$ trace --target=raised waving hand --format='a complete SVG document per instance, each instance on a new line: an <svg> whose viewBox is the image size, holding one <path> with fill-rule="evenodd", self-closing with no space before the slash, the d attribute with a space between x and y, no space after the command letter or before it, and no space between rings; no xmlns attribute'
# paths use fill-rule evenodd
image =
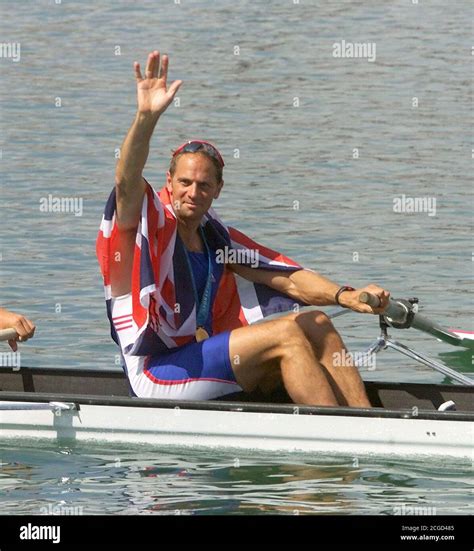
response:
<svg viewBox="0 0 474 551"><path fill-rule="evenodd" d="M160 53L156 50L148 55L144 78L142 75L139 62L134 63L135 74L137 83L137 92L138 112L145 114L152 114L158 116L164 112L172 101L176 93L182 84L182 80L176 80L167 88L167 77L169 60L167 55L161 56L161 67L160 64Z"/></svg>

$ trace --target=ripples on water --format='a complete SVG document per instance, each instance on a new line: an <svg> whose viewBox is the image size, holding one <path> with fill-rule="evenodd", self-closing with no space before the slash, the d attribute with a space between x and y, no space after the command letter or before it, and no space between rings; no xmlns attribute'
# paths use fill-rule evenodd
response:
<svg viewBox="0 0 474 551"><path fill-rule="evenodd" d="M38 445L21 448L21 460L17 459L17 448L13 445L0 449L3 465L0 474L0 511L11 514L37 514L52 508L74 511L78 514L221 514L225 513L248 514L274 513L279 514L374 514L395 515L397 508L424 507L438 514L472 514L473 508L469 495L472 488L471 470L464 464L452 463L448 472L444 463L422 460L398 461L322 456L311 458L293 454L280 454L276 465L275 454L233 454L220 451L184 451L168 449L157 452L143 447L132 451L126 447L102 448L96 446L60 448Z"/></svg>

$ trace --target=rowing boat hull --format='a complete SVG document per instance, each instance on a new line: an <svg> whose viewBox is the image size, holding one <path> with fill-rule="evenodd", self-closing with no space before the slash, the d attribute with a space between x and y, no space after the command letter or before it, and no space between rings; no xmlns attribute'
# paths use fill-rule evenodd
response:
<svg viewBox="0 0 474 551"><path fill-rule="evenodd" d="M191 409L176 407L128 407L104 405L81 405L78 412L76 404L70 404L71 410L59 410L53 406L44 410L12 410L0 411L1 439L47 439L62 444L81 442L157 446L172 446L243 449L250 450L323 453L351 455L355 457L369 455L449 457L472 460L474 425L472 421L421 419L407 414L406 418L385 416L361 416L326 413L320 407L312 414L300 414L298 408L294 408L294 413L273 411L240 411L235 410Z"/></svg>
<svg viewBox="0 0 474 551"><path fill-rule="evenodd" d="M408 383L367 382L366 387L371 403L376 407L370 409L299 406L290 403L288 395L276 393L268 397L241 394L214 401L173 401L130 398L123 372L106 372L98 370L78 371L66 369L22 369L0 368L0 442L13 439L18 443L40 438L61 443L94 442L129 445L205 447L352 455L356 457L369 454L397 456L450 457L472 460L474 424L474 388L456 385L431 385ZM456 401L458 412L437 412L439 405L449 400Z"/></svg>

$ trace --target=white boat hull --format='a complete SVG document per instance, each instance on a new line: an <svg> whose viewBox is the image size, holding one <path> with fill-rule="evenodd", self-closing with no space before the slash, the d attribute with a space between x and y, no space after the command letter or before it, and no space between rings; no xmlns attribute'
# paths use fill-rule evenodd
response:
<svg viewBox="0 0 474 551"><path fill-rule="evenodd" d="M0 410L1 439L46 439L60 442L84 442L123 443L135 445L223 448L339 454L358 456L367 455L450 457L473 461L474 422L469 421L420 419L416 417L399 418L325 414L309 415L298 414L298 408L294 408L295 414L267 412L202 410L162 407L128 407L104 405L81 405L78 412L73 405L71 410L45 409L30 411L24 409Z"/></svg>

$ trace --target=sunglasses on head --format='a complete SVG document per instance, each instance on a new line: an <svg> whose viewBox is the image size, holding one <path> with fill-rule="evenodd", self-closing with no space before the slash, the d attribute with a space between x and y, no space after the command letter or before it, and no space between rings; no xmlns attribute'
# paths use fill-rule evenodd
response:
<svg viewBox="0 0 474 551"><path fill-rule="evenodd" d="M210 143L205 141L195 140L186 142L175 150L173 154L173 158L180 153L184 153L188 152L193 153L201 151L204 151L219 162L220 166L225 167L224 162L222 157L218 150Z"/></svg>

